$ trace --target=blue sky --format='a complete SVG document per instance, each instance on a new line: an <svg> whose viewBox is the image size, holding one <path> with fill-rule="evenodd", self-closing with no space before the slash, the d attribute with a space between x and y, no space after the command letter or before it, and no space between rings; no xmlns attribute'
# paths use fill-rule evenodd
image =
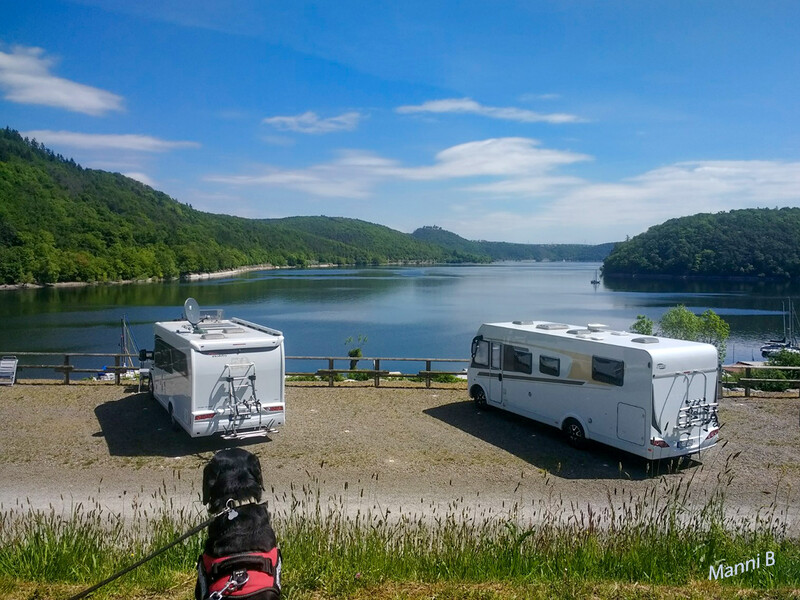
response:
<svg viewBox="0 0 800 600"><path fill-rule="evenodd" d="M70 2L4 1L0 29L0 126L10 126L88 167L122 172L201 210L258 218L319 214L360 218L408 232L424 225L438 224L467 238L537 243L596 243L623 240L671 217L749 207L800 206L800 1L589 1L293 2L181 0L81 0Z"/></svg>

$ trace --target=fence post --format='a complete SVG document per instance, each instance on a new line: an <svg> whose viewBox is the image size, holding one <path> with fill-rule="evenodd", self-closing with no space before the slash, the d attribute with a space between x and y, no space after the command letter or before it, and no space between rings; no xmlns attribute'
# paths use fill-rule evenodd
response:
<svg viewBox="0 0 800 600"><path fill-rule="evenodd" d="M333 387L334 385L334 375L333 371L334 367L334 361L333 357L328 359L329 377L329 387Z"/></svg>
<svg viewBox="0 0 800 600"><path fill-rule="evenodd" d="M430 375L431 367L431 362L430 360L426 360L426 388L430 388L431 384L431 373Z"/></svg>
<svg viewBox="0 0 800 600"><path fill-rule="evenodd" d="M120 378L121 376L119 368L121 366L120 363L120 355L116 355L115 358L115 385L120 385Z"/></svg>
<svg viewBox="0 0 800 600"><path fill-rule="evenodd" d="M69 386L70 382L70 359L68 354L64 354L64 384Z"/></svg>
<svg viewBox="0 0 800 600"><path fill-rule="evenodd" d="M380 359L375 358L374 362L374 366L373 367L375 371L374 384L375 388L380 387L380 376L379 372L380 368Z"/></svg>
<svg viewBox="0 0 800 600"><path fill-rule="evenodd" d="M748 381L745 385L745 397L749 398L750 396L750 385ZM745 378L750 380L751 376L751 370L748 366L745 370Z"/></svg>

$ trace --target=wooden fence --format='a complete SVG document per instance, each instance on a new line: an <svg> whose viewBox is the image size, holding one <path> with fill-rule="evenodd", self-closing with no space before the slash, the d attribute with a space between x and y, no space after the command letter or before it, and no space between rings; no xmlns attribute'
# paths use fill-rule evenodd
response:
<svg viewBox="0 0 800 600"><path fill-rule="evenodd" d="M426 387L430 387L436 377L444 375L462 375L464 371L433 370L434 364L448 363L455 364L468 363L468 359L435 358L348 357L306 356L287 356L285 361L312 361L325 364L323 368L301 371L287 371L287 377L315 377L327 382L330 387L342 376L351 376L355 375L372 380L375 387L379 387L382 378L419 378L425 381ZM128 372L137 373L139 368L131 365L138 362L138 356L118 353L90 353L0 352L1 356L12 355L18 357L36 357L37 363L19 362L17 369L17 378L19 382L21 372L36 370L53 371L62 375L64 384L70 384L73 380L73 374L111 374L115 384L120 385L122 376ZM415 372L390 371L381 367L387 363L415 363L424 364L424 368ZM106 365L91 367L75 365L76 359L83 363L97 361L98 365L104 362L100 359L113 359L113 366ZM43 363L44 359L38 357L58 357L57 363ZM353 361L358 361L355 369L349 368ZM346 363L346 368L342 368L342 363ZM371 368L358 368L367 365Z"/></svg>
<svg viewBox="0 0 800 600"><path fill-rule="evenodd" d="M790 367L763 365L750 365L742 367L724 367L723 370L729 373L744 373L744 376L729 382L723 382L723 387L728 387L735 386L744 388L745 397L750 397L752 389L762 383L767 383L788 384L792 387L798 387L798 395L800 398L800 378L780 378L758 377L758 371L775 371L786 372L791 375L800 370L800 367Z"/></svg>
<svg viewBox="0 0 800 600"><path fill-rule="evenodd" d="M428 388L436 377L443 375L463 375L463 371L434 370L434 364L462 364L469 363L468 359L447 358L372 357L286 356L287 363L298 361L324 363L322 368L297 371L291 370L285 374L290 377L315 377L327 382L331 388L340 376L349 377L356 376L373 380L374 387L380 387L381 380L386 378L423 379ZM122 376L129 372L136 373L139 369L133 365L138 362L138 357L130 354L112 353L12 352L0 352L0 356L33 357L37 360L45 360L38 357L58 357L57 363L31 363L20 361L17 368L17 381L21 372L36 370L47 370L62 374L64 384L71 384L74 374L112 374L115 385L120 385ZM744 388L746 398L751 396L751 391L761 383L785 383L800 389L800 377L783 379L775 378L758 378L758 372L764 370L794 372L800 371L800 367L787 367L750 365L742 367L724 367L723 371L744 373L737 381L722 382L723 387L739 386ZM424 364L424 368L417 371L390 371L381 367L387 363L413 363ZM83 363L96 361L97 366L80 366L75 364L76 359ZM101 364L110 361L101 359L113 359L113 366ZM357 361L356 369L349 368L353 361Z"/></svg>
<svg viewBox="0 0 800 600"><path fill-rule="evenodd" d="M338 357L286 356L287 361L303 360L327 362L327 368L304 372L287 372L287 376L293 376L297 377L308 376L321 377L328 380L328 385L332 387L338 375L343 376L351 376L356 375L372 379L375 387L380 387L381 378L391 377L396 378L419 378L424 380L428 389L436 376L449 375L464 375L463 370L456 371L434 370L433 363L469 363L468 359L438 358L412 358L404 357L400 358L382 357ZM409 363L407 362L425 363L425 368L416 372L407 372L389 371L381 368L381 365L393 362ZM336 361L348 363L346 368L335 368ZM349 367L354 361L358 361L354 370ZM369 364L372 368L357 368L364 364Z"/></svg>

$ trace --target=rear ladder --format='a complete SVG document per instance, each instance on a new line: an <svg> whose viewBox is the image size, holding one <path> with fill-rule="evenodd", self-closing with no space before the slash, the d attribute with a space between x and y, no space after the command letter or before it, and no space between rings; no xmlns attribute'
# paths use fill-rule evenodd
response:
<svg viewBox="0 0 800 600"><path fill-rule="evenodd" d="M256 381L255 362L226 364L223 373L224 378L227 383L228 396L225 404L230 409L230 427L225 429L223 439L241 439L251 437L262 437L267 435L269 427L262 427L262 405L256 394L255 381ZM258 427L251 431L239 432L238 428L242 421L250 417L255 411L259 416Z"/></svg>

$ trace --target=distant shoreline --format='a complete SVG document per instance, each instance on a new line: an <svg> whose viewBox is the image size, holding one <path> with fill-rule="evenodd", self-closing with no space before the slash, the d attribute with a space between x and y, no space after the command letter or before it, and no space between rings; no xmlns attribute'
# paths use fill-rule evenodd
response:
<svg viewBox="0 0 800 600"><path fill-rule="evenodd" d="M608 274L604 273L602 278L611 280L616 279L666 280L707 281L724 281L753 283L762 282L772 282L781 281L792 282L791 278L772 276L725 275L683 275L669 274L647 273L614 273Z"/></svg>
<svg viewBox="0 0 800 600"><path fill-rule="evenodd" d="M270 264L253 265L211 272L191 273L183 274L176 278L155 278L124 280L85 282L76 281L72 282L60 282L48 284L27 283L13 284L0 284L0 292L30 289L86 287L93 286L105 286L154 283L173 281L198 281L223 278L253 271L305 269L310 268L336 268L357 266L354 264L312 263L302 266L278 266ZM374 266L434 265L439 264L465 264L463 263L438 263L431 261L409 261L407 262L392 262Z"/></svg>
<svg viewBox="0 0 800 600"><path fill-rule="evenodd" d="M55 288L64 288L98 286L104 286L152 283L180 280L187 281L192 281L221 278L251 271L283 269L292 269L297 267L281 267L268 264L255 265L213 272L193 273L185 274L175 278L155 278L124 280L85 282L60 282L49 284L23 283L19 284L0 284L0 291L30 289Z"/></svg>

